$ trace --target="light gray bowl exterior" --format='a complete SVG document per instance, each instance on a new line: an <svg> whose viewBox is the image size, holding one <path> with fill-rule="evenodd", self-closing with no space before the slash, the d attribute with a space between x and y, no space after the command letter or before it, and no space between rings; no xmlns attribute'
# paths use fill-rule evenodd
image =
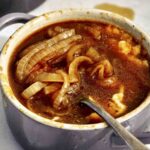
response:
<svg viewBox="0 0 150 150"><path fill-rule="evenodd" d="M71 129L60 128L48 125L46 125L43 123L37 121L21 112L10 100L5 92L4 93L2 89L3 98L3 102L9 127L11 128L12 132L19 143L23 146L25 150L35 150L33 149L40 150L85 150L83 149L99 150L100 148L98 144L100 140L108 134L112 132L112 130L108 127L100 128L98 129L93 127L93 129L81 130L83 129ZM124 122L124 124L130 131L134 133L135 132L139 129L148 118L150 113L150 105L148 105L141 111L133 117L132 117ZM143 40L143 45L147 48L149 48L149 41L141 39L143 38L139 36L140 32L136 34L134 31L137 29L131 29L131 25L126 28L129 28L129 32L133 33L134 37L137 34L138 40L142 41ZM114 23L115 25L115 21L113 21ZM121 24L120 22L120 26L122 26Z"/></svg>
<svg viewBox="0 0 150 150"><path fill-rule="evenodd" d="M88 150L86 149L95 150L100 150L99 144L98 143L107 135L112 133L111 129L108 127L103 129L83 130L69 130L58 128L47 126L40 123L30 118L23 114L17 109L13 106L5 95L3 95L3 101L8 124L14 136L18 142L22 145L25 150ZM150 106L146 108L140 113L131 119L123 123L132 133L135 133L143 124L148 118L150 113Z"/></svg>

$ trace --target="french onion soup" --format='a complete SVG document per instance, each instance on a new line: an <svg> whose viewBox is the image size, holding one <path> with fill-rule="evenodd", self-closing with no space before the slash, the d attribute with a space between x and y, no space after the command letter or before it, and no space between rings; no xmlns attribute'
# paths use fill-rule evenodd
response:
<svg viewBox="0 0 150 150"><path fill-rule="evenodd" d="M143 102L147 95L150 87L149 64L149 57L147 52L140 43L133 38L130 34L115 26L92 21L69 21L51 25L42 29L31 35L16 48L11 58L9 68L9 80L14 93L20 102L31 111L39 115L58 122L77 124L86 124L97 123L104 120L89 108L79 103L80 94L86 97L92 97L95 101L103 106L112 116L117 117L121 116L133 110Z"/></svg>

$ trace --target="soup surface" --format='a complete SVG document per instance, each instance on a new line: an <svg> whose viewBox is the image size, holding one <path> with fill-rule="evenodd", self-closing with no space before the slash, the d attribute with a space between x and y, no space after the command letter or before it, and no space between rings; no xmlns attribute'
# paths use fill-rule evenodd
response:
<svg viewBox="0 0 150 150"><path fill-rule="evenodd" d="M141 104L148 94L150 84L149 67L149 57L147 52L133 37L123 30L112 25L104 24L99 22L85 21L71 21L51 25L35 33L29 37L22 43L18 47L14 52L13 56L11 57L9 71L9 80L15 95L20 101L20 102L30 110L39 115L55 121L67 123L80 124L87 124L101 122L103 119L89 108L79 103L81 95L91 98L101 105L114 117L118 117L131 111Z"/></svg>

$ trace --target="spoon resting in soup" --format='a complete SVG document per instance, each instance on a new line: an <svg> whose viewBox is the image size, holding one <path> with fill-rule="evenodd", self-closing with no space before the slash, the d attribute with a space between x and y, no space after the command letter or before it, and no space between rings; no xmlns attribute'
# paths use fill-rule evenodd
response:
<svg viewBox="0 0 150 150"><path fill-rule="evenodd" d="M19 45L12 55L9 65L9 80L14 93L20 102L31 111L39 115L58 122L77 124L85 124L98 123L103 121L101 117L100 117L88 107L79 103L78 98L81 94L86 97L92 96L96 102L102 105L106 111L110 113L114 117L119 117L131 111L137 107L143 102L147 95L150 87L149 64L149 57L146 49L128 33L117 27L109 24L105 24L100 22L88 21L71 21L54 24L40 30L31 35Z"/></svg>

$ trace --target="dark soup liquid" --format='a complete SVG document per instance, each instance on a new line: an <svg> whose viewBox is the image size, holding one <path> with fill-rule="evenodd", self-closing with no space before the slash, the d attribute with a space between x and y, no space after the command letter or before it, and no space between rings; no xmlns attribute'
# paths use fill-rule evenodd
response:
<svg viewBox="0 0 150 150"><path fill-rule="evenodd" d="M9 80L14 93L20 102L31 111L41 116L60 122L78 124L88 124L102 122L102 118L86 106L79 104L80 95L92 98L100 104L114 117L118 117L131 111L141 104L148 94L150 84L149 67L149 57L147 51L129 34L123 30L112 25L89 21L71 21L51 25L35 33L26 39L15 51L10 60L9 74Z"/></svg>

